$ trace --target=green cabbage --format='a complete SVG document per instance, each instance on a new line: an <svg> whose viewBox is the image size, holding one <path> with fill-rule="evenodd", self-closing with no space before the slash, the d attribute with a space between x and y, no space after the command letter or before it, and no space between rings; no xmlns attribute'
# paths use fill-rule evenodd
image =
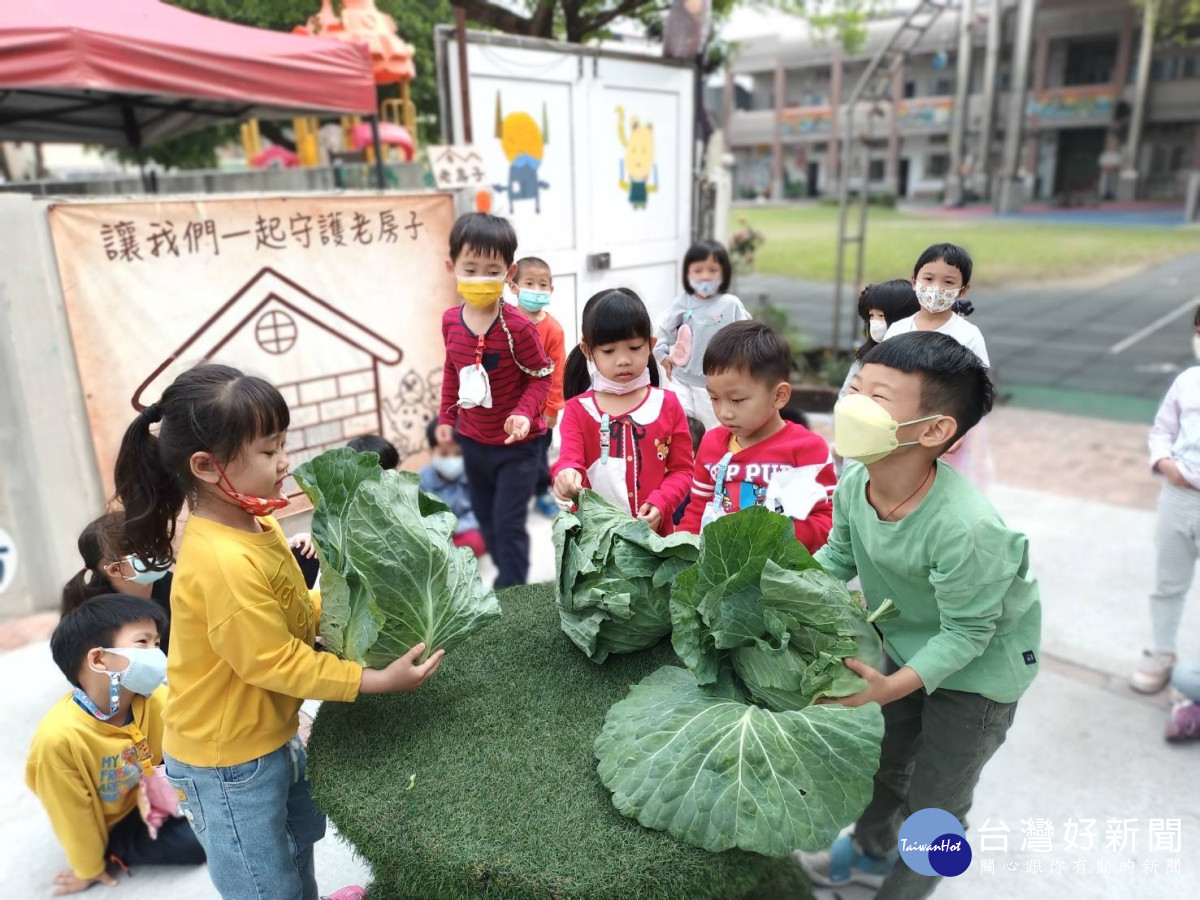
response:
<svg viewBox="0 0 1200 900"><path fill-rule="evenodd" d="M647 678L611 709L595 746L599 774L619 810L648 827L666 830L679 839L714 852L735 847L768 855L826 848L865 808L871 797L883 732L883 716L877 703L853 708L814 702L820 698L845 696L866 686L843 662L852 655L878 667L883 645L871 622L895 612L888 600L872 618L859 596L821 569L795 537L791 520L758 507L720 518L704 529L698 562L677 576L670 602L673 647L689 671L667 666Z"/></svg>
<svg viewBox="0 0 1200 900"><path fill-rule="evenodd" d="M579 496L577 513L561 513L554 522L554 540L557 565L556 600L563 632L592 660L601 664L610 653L627 653L650 648L671 631L669 604L672 582L698 558L700 540L692 534L678 533L665 538L655 534L645 522L636 519L588 489Z"/></svg>
<svg viewBox="0 0 1200 900"><path fill-rule="evenodd" d="M314 505L312 534L321 562L322 613L320 630L328 647L340 656L373 667L388 665L418 643L426 643L425 657L438 649L450 649L501 615L495 593L482 584L472 551L452 545L456 518L440 500L421 491L415 473L382 470L377 455L338 447L300 466L293 475Z"/></svg>

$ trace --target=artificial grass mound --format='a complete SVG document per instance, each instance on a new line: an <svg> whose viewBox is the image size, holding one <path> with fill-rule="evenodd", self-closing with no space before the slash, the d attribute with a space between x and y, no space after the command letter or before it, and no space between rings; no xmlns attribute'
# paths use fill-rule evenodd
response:
<svg viewBox="0 0 1200 900"><path fill-rule="evenodd" d="M323 703L309 743L309 769L316 801L374 870L370 900L439 900L443 898L611 898L615 900L698 900L704 898L791 900L812 896L806 879L795 863L737 851L711 854L644 827L618 813L597 775L593 746L609 708L637 682L664 664L678 664L668 640L644 653L610 657L602 667L591 662L561 633L550 584L510 589L500 595L503 616L448 657L435 677L415 693L366 697L353 704Z"/></svg>

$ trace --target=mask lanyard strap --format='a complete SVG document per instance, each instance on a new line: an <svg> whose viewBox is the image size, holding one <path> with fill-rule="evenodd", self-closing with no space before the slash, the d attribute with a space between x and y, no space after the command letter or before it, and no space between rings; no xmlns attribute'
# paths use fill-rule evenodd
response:
<svg viewBox="0 0 1200 900"><path fill-rule="evenodd" d="M714 487L714 501L721 497L724 490L724 486L727 475L727 469L732 459L733 451L728 451L722 458L718 464Z"/></svg>
<svg viewBox="0 0 1200 900"><path fill-rule="evenodd" d="M610 455L611 433L611 421L608 413L602 413L600 425L600 445L601 453L600 462L604 463L608 461Z"/></svg>
<svg viewBox="0 0 1200 900"><path fill-rule="evenodd" d="M80 687L75 688L74 697L78 703L99 720L107 721L113 718L118 712L120 697L120 681L118 673L113 672L108 673L110 685L109 694L110 708L108 714L101 712L89 695Z"/></svg>

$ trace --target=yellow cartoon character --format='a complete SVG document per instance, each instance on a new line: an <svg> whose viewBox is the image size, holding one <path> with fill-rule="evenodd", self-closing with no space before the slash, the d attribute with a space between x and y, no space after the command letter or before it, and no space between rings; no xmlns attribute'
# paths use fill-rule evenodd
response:
<svg viewBox="0 0 1200 900"><path fill-rule="evenodd" d="M616 106L618 136L625 150L625 155L621 163L619 184L622 190L627 190L630 204L635 209L645 209L649 194L658 190L658 176L655 152L653 125L648 122L642 122L636 117L631 117L628 138L625 127L625 112L623 106Z"/></svg>
<svg viewBox="0 0 1200 900"><path fill-rule="evenodd" d="M669 453L671 442L671 438L669 435L664 442L655 438L655 444L657 456L660 461L666 461Z"/></svg>
<svg viewBox="0 0 1200 900"><path fill-rule="evenodd" d="M536 213L540 214L540 192L549 188L549 184L539 179L539 170L543 158L544 146L549 143L546 107L543 103L541 127L528 113L518 111L503 116L500 95L497 91L495 113L495 136L499 141L510 166L507 185L495 185L494 190L508 196L510 214L517 199L533 199Z"/></svg>

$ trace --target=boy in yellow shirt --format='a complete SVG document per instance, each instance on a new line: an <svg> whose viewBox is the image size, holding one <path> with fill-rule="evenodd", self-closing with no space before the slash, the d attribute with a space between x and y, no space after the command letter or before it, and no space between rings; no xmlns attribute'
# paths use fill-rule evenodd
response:
<svg viewBox="0 0 1200 900"><path fill-rule="evenodd" d="M184 818L166 817L153 837L137 806L143 774L162 762L165 657L158 648L160 630L167 626L164 611L153 601L119 593L91 599L62 618L49 642L54 660L75 688L52 707L35 732L26 766L26 783L42 802L71 867L56 876L54 895L80 892L95 883L115 885L108 863L202 865L206 855Z"/></svg>

